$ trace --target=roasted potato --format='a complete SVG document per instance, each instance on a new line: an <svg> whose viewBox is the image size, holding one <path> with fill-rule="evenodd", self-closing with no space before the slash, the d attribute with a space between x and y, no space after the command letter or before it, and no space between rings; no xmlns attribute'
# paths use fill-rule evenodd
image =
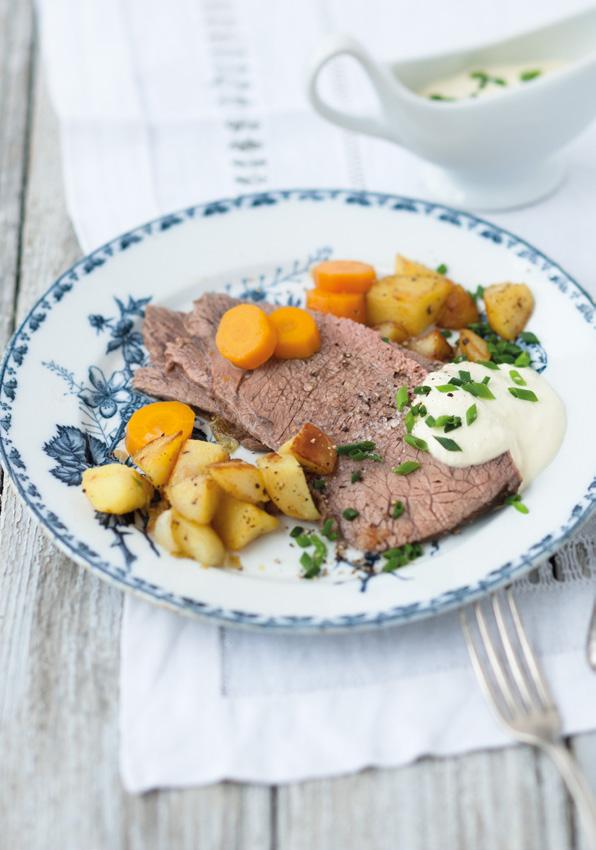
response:
<svg viewBox="0 0 596 850"><path fill-rule="evenodd" d="M106 513L115 514L125 514L135 510L147 507L153 494L153 487L148 479L132 468L118 463L113 463L102 466L86 469L82 476L82 489L95 510Z"/></svg>
<svg viewBox="0 0 596 850"><path fill-rule="evenodd" d="M163 435L145 445L140 451L133 456L133 463L144 471L154 486L161 487L167 482L175 465L184 441L183 431L170 435Z"/></svg>
<svg viewBox="0 0 596 850"><path fill-rule="evenodd" d="M395 261L395 271L396 275L421 276L432 276L430 277L440 276L438 272L422 264L412 260L402 255L398 254Z"/></svg>
<svg viewBox="0 0 596 850"><path fill-rule="evenodd" d="M275 453L270 453L258 458L257 464L262 471L267 491L271 499L281 512L290 517L307 520L318 520L320 515L312 499L304 473L298 461L290 454L282 455Z"/></svg>
<svg viewBox="0 0 596 850"><path fill-rule="evenodd" d="M446 300L453 285L449 280L440 275L413 276L397 275L383 278L373 284L366 296L368 323L374 326L387 321L395 322L402 326L409 336L417 336L430 325L434 323Z"/></svg>
<svg viewBox="0 0 596 850"><path fill-rule="evenodd" d="M374 325L374 329L379 332L380 336L393 342L402 343L408 338L408 334L404 327L397 322L393 321L387 321Z"/></svg>
<svg viewBox="0 0 596 850"><path fill-rule="evenodd" d="M209 465L208 469L209 473L222 490L239 500L256 504L268 501L269 499L261 471L255 466L239 459L233 459Z"/></svg>
<svg viewBox="0 0 596 850"><path fill-rule="evenodd" d="M228 549L236 551L243 548L254 539L277 529L279 525L279 520L254 504L236 499L224 492L213 520L213 526Z"/></svg>
<svg viewBox="0 0 596 850"><path fill-rule="evenodd" d="M456 349L457 355L464 355L469 361L476 362L481 362L490 360L490 353L487 344L484 339L474 332L469 329L465 329L460 330L460 334Z"/></svg>
<svg viewBox="0 0 596 850"><path fill-rule="evenodd" d="M152 533L156 542L173 555L181 554L180 548L173 535L172 522L174 515L173 509L169 508L158 515L152 527Z"/></svg>
<svg viewBox="0 0 596 850"><path fill-rule="evenodd" d="M167 498L175 510L184 517L199 524L208 524L214 515L219 502L221 491L216 481L208 473L201 473L190 478L186 478L173 484L168 485L165 492Z"/></svg>
<svg viewBox="0 0 596 850"><path fill-rule="evenodd" d="M173 485L185 479L190 478L204 472L210 464L228 460L229 454L223 447L216 443L212 443L201 440L188 439L184 443L179 454L178 459L170 477L169 483Z"/></svg>
<svg viewBox="0 0 596 850"><path fill-rule="evenodd" d="M336 447L325 433L311 423L305 423L295 436L282 445L278 451L280 455L288 454L294 457L301 466L320 475L330 474L334 470L337 460L337 454Z"/></svg>
<svg viewBox="0 0 596 850"><path fill-rule="evenodd" d="M479 314L474 300L469 292L462 286L458 284L454 284L451 289L442 308L437 317L437 326L450 329L459 329L464 327L479 320Z"/></svg>
<svg viewBox="0 0 596 850"><path fill-rule="evenodd" d="M422 355L431 359L445 361L451 360L454 355L454 350L439 330L434 329L421 336L410 339L405 345L408 348Z"/></svg>
<svg viewBox="0 0 596 850"><path fill-rule="evenodd" d="M184 555L194 559L205 566L220 566L224 563L226 555L224 545L215 531L209 525L200 525L191 521L174 511L171 520L171 527L174 540L180 551Z"/></svg>
<svg viewBox="0 0 596 850"><path fill-rule="evenodd" d="M495 332L505 339L511 341L515 339L524 328L533 311L534 301L531 291L526 284L505 283L488 286L484 290L484 302L486 310L488 323Z"/></svg>

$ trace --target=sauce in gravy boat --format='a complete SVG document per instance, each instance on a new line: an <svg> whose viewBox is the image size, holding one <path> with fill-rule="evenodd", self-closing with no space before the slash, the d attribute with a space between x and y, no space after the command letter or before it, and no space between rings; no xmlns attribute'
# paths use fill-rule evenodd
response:
<svg viewBox="0 0 596 850"><path fill-rule="evenodd" d="M426 160L425 177L431 195L448 203L480 209L504 209L532 203L554 191L563 178L563 163L552 155L581 132L596 116L596 6L581 12L529 32L486 45L393 63L379 64L356 40L344 35L333 35L315 56L309 75L308 93L313 106L324 118L349 130L377 136L403 146ZM355 58L365 71L378 97L380 109L377 116L352 115L327 103L320 95L318 84L320 72L333 59L344 54Z"/></svg>

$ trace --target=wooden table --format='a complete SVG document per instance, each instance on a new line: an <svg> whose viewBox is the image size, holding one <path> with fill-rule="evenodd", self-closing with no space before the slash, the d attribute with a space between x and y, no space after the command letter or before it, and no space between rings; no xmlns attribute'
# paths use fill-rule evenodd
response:
<svg viewBox="0 0 596 850"><path fill-rule="evenodd" d="M233 850L307 850L378 850L466 850L568 850L584 846L573 809L551 764L526 746L439 760L426 759L402 769L369 771L339 779L315 781L275 788L227 783L213 787L130 796L122 790L118 770L118 703L119 637L122 595L68 560L53 547L18 501L6 479L0 495L0 850L124 850ZM40 292L81 253L67 215L60 166L59 142L38 53L31 12L27 3L0 0L0 349ZM594 732L568 741L596 786L596 736Z"/></svg>

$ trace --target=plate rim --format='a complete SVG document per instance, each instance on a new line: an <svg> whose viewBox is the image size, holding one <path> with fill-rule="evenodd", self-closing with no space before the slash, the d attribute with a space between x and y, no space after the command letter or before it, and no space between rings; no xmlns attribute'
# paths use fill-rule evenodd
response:
<svg viewBox="0 0 596 850"><path fill-rule="evenodd" d="M11 459L5 422L0 419L0 461L10 478L22 502L34 515L44 530L65 554L107 582L155 604L188 616L221 624L279 632L299 632L367 630L410 622L446 612L470 603L522 576L554 553L588 518L596 506L596 476L577 502L568 518L557 530L531 546L514 560L500 566L474 584L456 587L424 601L388 607L382 611L324 617L307 615L272 616L216 606L166 591L103 560L73 535L63 523L62 533L48 514L53 513L43 502L28 474L17 471L14 455ZM595 301L585 288L557 263L526 240L506 229L472 213L449 206L409 196L364 190L325 188L296 188L244 194L189 206L154 218L113 238L79 259L63 272L33 304L7 343L0 369L0 414L10 413L11 402L6 402L6 372L19 340L38 329L31 327L31 321L42 305L47 313L59 304L63 297L78 281L106 263L109 259L154 235L197 218L272 205L287 201L336 202L382 207L396 211L429 216L438 212L441 221L460 227L465 220L469 231L483 225L487 230L479 235L501 243L503 235L511 241L507 248L522 247L531 253L530 263L542 262L542 271L555 271L558 279L551 281L560 288L569 286L587 299L590 316L580 309L585 320L594 326ZM27 484L34 489L27 492Z"/></svg>

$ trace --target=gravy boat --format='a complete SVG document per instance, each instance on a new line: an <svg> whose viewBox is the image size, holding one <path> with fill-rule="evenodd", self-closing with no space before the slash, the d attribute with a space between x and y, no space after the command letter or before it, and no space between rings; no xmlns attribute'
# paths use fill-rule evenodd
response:
<svg viewBox="0 0 596 850"><path fill-rule="evenodd" d="M428 190L434 197L454 205L496 210L526 205L554 192L564 176L564 165L552 155L581 132L596 116L596 5L538 29L480 46L385 64L376 62L362 45L347 35L334 35L323 44L313 60L308 79L308 96L316 111L326 119L346 129L382 138L403 146L427 162L424 172ZM433 100L415 93L433 82L466 69L514 62L530 67L550 60L563 63L559 69L490 97L445 102ZM337 57L347 55L357 60L365 71L379 100L380 114L367 116L348 113L325 102L319 91L319 76L324 67Z"/></svg>

